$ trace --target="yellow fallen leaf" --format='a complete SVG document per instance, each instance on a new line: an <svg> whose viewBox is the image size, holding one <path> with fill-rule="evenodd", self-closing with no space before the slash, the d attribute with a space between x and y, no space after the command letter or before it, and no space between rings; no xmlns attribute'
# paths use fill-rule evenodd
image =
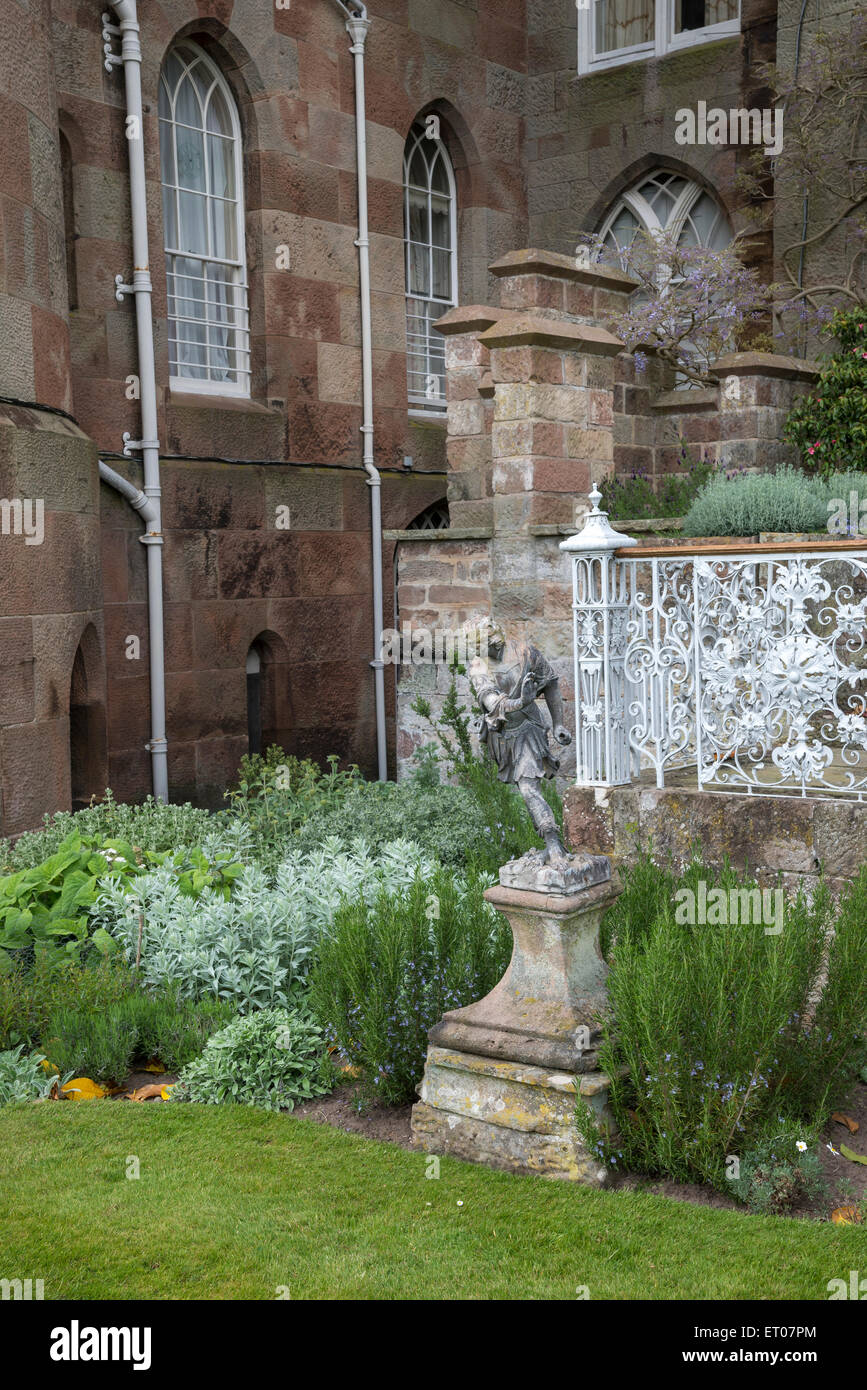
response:
<svg viewBox="0 0 867 1390"><path fill-rule="evenodd" d="M166 1101L170 1099L170 1094L174 1087L173 1083L162 1088L161 1094L161 1099Z"/></svg>
<svg viewBox="0 0 867 1390"><path fill-rule="evenodd" d="M862 1224L863 1217L859 1208L853 1205L846 1205L836 1209L831 1212L831 1221L835 1224L847 1225L850 1224Z"/></svg>
<svg viewBox="0 0 867 1390"><path fill-rule="evenodd" d="M857 1133L860 1127L859 1123L848 1116L840 1112L833 1112L831 1116L832 1120L845 1126L851 1134Z"/></svg>
<svg viewBox="0 0 867 1390"><path fill-rule="evenodd" d="M152 1059L142 1068L146 1072L160 1074L164 1074L166 1069L157 1059Z"/></svg>
<svg viewBox="0 0 867 1390"><path fill-rule="evenodd" d="M154 1099L162 1099L162 1091L165 1088L158 1083L152 1083L143 1086L131 1092L125 1097L134 1101L144 1101Z"/></svg>
<svg viewBox="0 0 867 1390"><path fill-rule="evenodd" d="M84 1100L105 1098L109 1092L89 1078L84 1077L72 1079L61 1088L64 1095L74 1100Z"/></svg>

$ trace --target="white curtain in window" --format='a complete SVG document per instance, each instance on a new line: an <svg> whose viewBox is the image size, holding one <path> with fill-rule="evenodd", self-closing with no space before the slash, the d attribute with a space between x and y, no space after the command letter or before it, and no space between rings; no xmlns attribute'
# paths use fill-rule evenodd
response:
<svg viewBox="0 0 867 1390"><path fill-rule="evenodd" d="M652 42L654 38L654 0L596 0L595 11L595 45L596 53L610 52Z"/></svg>

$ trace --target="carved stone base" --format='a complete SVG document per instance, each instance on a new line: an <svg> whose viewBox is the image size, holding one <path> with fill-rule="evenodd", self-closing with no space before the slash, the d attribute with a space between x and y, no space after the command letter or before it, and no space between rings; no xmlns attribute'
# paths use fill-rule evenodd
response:
<svg viewBox="0 0 867 1390"><path fill-rule="evenodd" d="M579 1090L603 1122L607 1121L608 1078L600 1073L586 1074L580 1078L535 1067L430 1046L419 1101L412 1109L412 1130L415 1144L427 1152L454 1156L504 1170L583 1182L588 1185L603 1186L609 1176L603 1164L586 1146L575 1126L574 1117Z"/></svg>
<svg viewBox="0 0 867 1390"><path fill-rule="evenodd" d="M517 1172L536 1173L602 1185L607 1173L596 1156L588 1151L574 1121L578 1095L589 1101L601 1122L611 1127L607 1107L609 1080L598 1068L597 1055L601 1016L606 1006L605 967L598 946L598 928L604 912L619 896L620 886L603 856L586 856L573 866L580 878L583 869L592 884L566 893L544 892L501 886L490 887L484 896L508 917L514 940L512 959L504 977L485 999L449 1013L429 1032L430 1048L411 1124L416 1144L430 1152L449 1154ZM520 860L503 870L522 870Z"/></svg>
<svg viewBox="0 0 867 1390"><path fill-rule="evenodd" d="M606 968L598 948L598 928L605 910L616 900L621 890L617 877L571 894L544 893L494 886L484 894L509 919L514 939L512 960L504 977L487 997L467 1007L448 1012L428 1035L434 1045L572 1073L595 1070L600 1016L607 1003L605 984Z"/></svg>

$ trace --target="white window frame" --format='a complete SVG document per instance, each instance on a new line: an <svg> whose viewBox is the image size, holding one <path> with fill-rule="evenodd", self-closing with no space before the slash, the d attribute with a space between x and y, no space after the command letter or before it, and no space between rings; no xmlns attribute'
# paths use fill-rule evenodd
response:
<svg viewBox="0 0 867 1390"><path fill-rule="evenodd" d="M594 34L595 0L576 0L578 39L578 75L636 62L648 57L659 57L703 43L741 33L740 4L736 19L677 34L675 30L676 0L655 0L654 38L652 42L598 55L595 54Z"/></svg>
<svg viewBox="0 0 867 1390"><path fill-rule="evenodd" d="M448 181L451 297L448 302L435 297L427 297L410 292L409 183L409 172L412 156L419 141L414 141L408 153L409 142L416 127L425 124L424 119L420 118L413 122L404 153L403 172L404 226L404 261L407 345L407 371L411 354L409 348L409 300L424 300L441 308L441 317L458 303L457 232L457 193L453 166L447 149L442 139L424 136L436 145L446 171ZM410 390L408 385L409 414L411 418L430 419L445 419L447 408L445 397L438 397L432 400ZM431 254L434 246L428 241L428 250ZM430 201L431 190L429 185L426 193Z"/></svg>
<svg viewBox="0 0 867 1390"><path fill-rule="evenodd" d="M250 398L251 365L248 283L247 278L245 210L243 171L243 138L235 96L221 70L205 51L192 41L182 39L169 50L187 71L192 65L184 55L184 49L192 50L211 75L212 83L208 93L208 101L215 88L219 88L228 109L231 123L236 196L236 242L239 257L232 260L185 251L168 246L164 227L163 241L168 289L172 258L178 257L211 265L231 266L235 272L232 283L236 298L233 307L240 326L234 327L236 339L233 349L237 361L246 363L236 368L238 380L229 381L170 374L169 385L172 392ZM178 178L175 109L176 89L170 91L162 69L159 83L169 94L175 173ZM205 168L206 186L210 180L207 150L205 146ZM168 332L171 337L176 318L168 313ZM180 185L163 184L161 167L161 191L170 186L176 195ZM175 222L180 227L179 212L176 204ZM209 201L212 196L207 186L205 196ZM167 123L160 117L160 124Z"/></svg>

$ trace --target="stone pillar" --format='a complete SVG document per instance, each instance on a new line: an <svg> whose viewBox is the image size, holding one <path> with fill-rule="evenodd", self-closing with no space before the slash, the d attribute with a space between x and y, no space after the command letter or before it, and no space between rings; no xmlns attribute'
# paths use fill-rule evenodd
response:
<svg viewBox="0 0 867 1390"><path fill-rule="evenodd" d="M796 399L818 380L820 369L816 363L765 352L739 352L725 356L712 365L711 371L720 381L720 429L719 460L722 467L770 470L784 463L797 463L797 449L782 438L783 424Z"/></svg>
<svg viewBox="0 0 867 1390"><path fill-rule="evenodd" d="M448 406L448 435L446 447L448 466L448 497L451 526L458 529L493 525L493 510L491 475L491 428L493 416L493 393L489 381L489 351L479 340L479 335L492 326L503 316L500 310L472 304L451 309L435 326L445 339L446 391Z"/></svg>
<svg viewBox="0 0 867 1390"><path fill-rule="evenodd" d="M551 888L509 886L522 861L502 868L499 883L484 895L508 918L515 939L512 960L504 977L487 997L469 1007L449 1012L430 1033L430 1045L418 1103L413 1107L412 1126L415 1143L430 1153L445 1153L508 1170L576 1180L599 1187L608 1175L576 1129L575 1116L580 1097L588 1102L601 1124L611 1124L607 1106L609 1079L597 1067L600 1017L606 1007L605 968L597 937L603 914L621 892L605 856L572 856L567 869L544 868L536 879L551 878Z"/></svg>

